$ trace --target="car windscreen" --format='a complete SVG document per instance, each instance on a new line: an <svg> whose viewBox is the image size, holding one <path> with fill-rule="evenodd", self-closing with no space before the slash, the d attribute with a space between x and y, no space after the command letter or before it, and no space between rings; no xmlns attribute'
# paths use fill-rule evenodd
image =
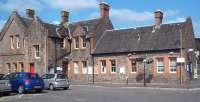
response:
<svg viewBox="0 0 200 102"><path fill-rule="evenodd" d="M30 79L38 79L39 77L39 75L38 74L30 73L28 74L27 75L26 73L25 78Z"/></svg>
<svg viewBox="0 0 200 102"><path fill-rule="evenodd" d="M0 74L0 80L3 79L4 75L2 74Z"/></svg>
<svg viewBox="0 0 200 102"><path fill-rule="evenodd" d="M66 79L66 76L63 74L57 74L57 79Z"/></svg>

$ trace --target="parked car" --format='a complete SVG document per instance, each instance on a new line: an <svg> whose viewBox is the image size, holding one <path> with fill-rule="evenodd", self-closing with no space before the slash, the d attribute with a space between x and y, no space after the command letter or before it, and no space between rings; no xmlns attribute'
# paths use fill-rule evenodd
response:
<svg viewBox="0 0 200 102"><path fill-rule="evenodd" d="M7 94L11 91L11 87L8 76L4 75L5 74L0 74L0 93L2 94L7 93Z"/></svg>
<svg viewBox="0 0 200 102"><path fill-rule="evenodd" d="M28 91L32 90L36 90L36 92L42 92L42 91L44 87L44 83L41 77L39 77L39 75L35 73L23 72L15 72L17 73L12 73L9 75L11 86L12 91L16 91L21 94Z"/></svg>
<svg viewBox="0 0 200 102"><path fill-rule="evenodd" d="M44 85L45 89L49 89L52 90L60 88L62 88L66 90L68 89L70 84L69 83L68 79L65 74L44 74L42 77L44 81Z"/></svg>

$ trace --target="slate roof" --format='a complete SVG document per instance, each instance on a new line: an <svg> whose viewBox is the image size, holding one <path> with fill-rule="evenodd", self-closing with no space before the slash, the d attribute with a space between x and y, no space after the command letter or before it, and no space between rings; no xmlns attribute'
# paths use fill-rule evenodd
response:
<svg viewBox="0 0 200 102"><path fill-rule="evenodd" d="M59 37L56 32L56 28L59 26L53 24L42 22L48 30L49 33L48 34L49 37ZM22 23L23 21L28 28L31 24L33 20L28 18L22 17L21 16L22 21Z"/></svg>
<svg viewBox="0 0 200 102"><path fill-rule="evenodd" d="M149 26L133 28L124 29L114 30L109 30L105 31L103 35L96 44L94 54L98 54L115 53L129 52L138 51L149 51L162 50L175 49L179 49L180 47L180 31L182 28L185 22L178 22L180 23L166 24L162 24L160 28L161 29L154 29L154 26Z"/></svg>
<svg viewBox="0 0 200 102"><path fill-rule="evenodd" d="M72 35L65 35L68 36L76 36L75 30L80 30L76 27L80 27L86 30L86 28L88 33L89 31L88 35L91 31L93 33L94 37L94 43L98 42L97 41L103 33L106 30L113 29L113 26L109 18L110 17L107 17L103 18L99 18L87 20L75 22L69 23L65 23L64 26L66 29L66 30L70 29L70 31L65 31L68 32L67 34L71 33L70 34ZM63 31L65 30L61 31L63 29L61 28L63 27L60 27L61 29L59 33L60 35L66 32ZM102 26L98 29L97 30L98 26L102 23L104 23L103 26Z"/></svg>
<svg viewBox="0 0 200 102"><path fill-rule="evenodd" d="M82 27L87 27L88 31L91 31L95 29L99 22L100 22L101 18L99 18L95 19L85 20L83 21L73 22L68 25L65 25L66 28L68 26L70 29L71 33L73 33L77 25L78 27L79 23Z"/></svg>

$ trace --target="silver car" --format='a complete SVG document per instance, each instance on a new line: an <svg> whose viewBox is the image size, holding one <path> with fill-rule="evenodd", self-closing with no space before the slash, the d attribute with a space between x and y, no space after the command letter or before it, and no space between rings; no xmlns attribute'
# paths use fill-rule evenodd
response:
<svg viewBox="0 0 200 102"><path fill-rule="evenodd" d="M9 77L3 74L0 74L0 91L1 95L3 93L9 93L11 90L11 86L9 81Z"/></svg>
<svg viewBox="0 0 200 102"><path fill-rule="evenodd" d="M54 90L55 89L62 88L66 90L69 88L69 82L66 76L64 75L66 74L44 74L42 77L42 78L44 81L44 88L47 89Z"/></svg>

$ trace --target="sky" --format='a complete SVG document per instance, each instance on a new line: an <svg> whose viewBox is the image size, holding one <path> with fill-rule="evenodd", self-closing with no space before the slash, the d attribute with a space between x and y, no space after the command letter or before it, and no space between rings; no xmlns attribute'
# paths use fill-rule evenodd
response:
<svg viewBox="0 0 200 102"><path fill-rule="evenodd" d="M140 26L153 25L154 23L154 11L160 9L164 14L163 23L168 23L183 22L186 18L190 16L192 18L194 31L196 37L200 37L200 14L199 12L200 8L199 3L200 5L200 0L0 0L0 31L8 19L11 13L15 8L21 16L25 16L25 8L31 8L35 10L35 14L40 17L42 21L55 24L59 24L60 20L60 10L66 10L70 12L70 16L69 21L74 22L82 20L86 20L100 17L99 8L99 3L103 1L108 3L110 6L110 18L113 24L115 29L127 28Z"/></svg>

